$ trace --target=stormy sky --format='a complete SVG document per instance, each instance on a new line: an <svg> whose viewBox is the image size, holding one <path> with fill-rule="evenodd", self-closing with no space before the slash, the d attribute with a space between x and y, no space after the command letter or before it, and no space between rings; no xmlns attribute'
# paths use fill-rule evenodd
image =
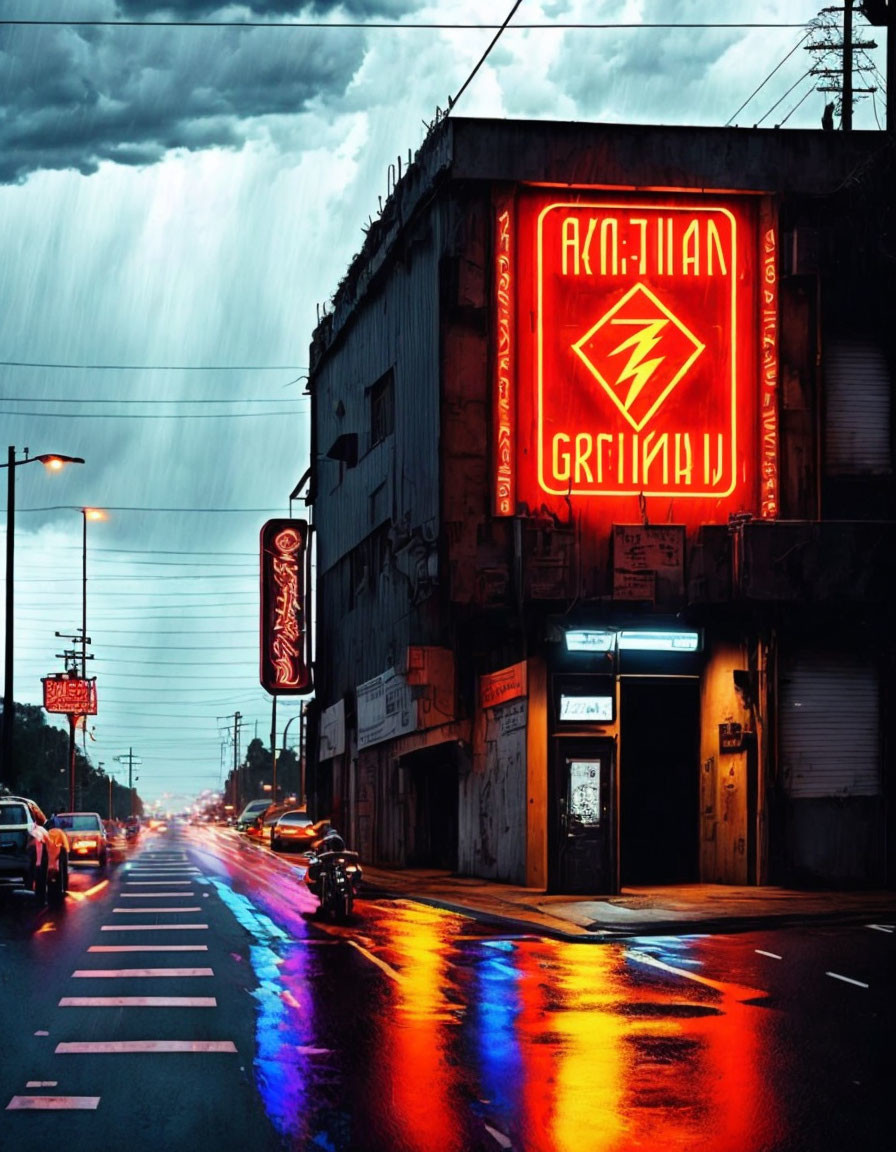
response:
<svg viewBox="0 0 896 1152"><path fill-rule="evenodd" d="M61 654L81 623L82 507L104 507L107 520L88 524L87 617L100 703L86 742L89 757L125 781L117 756L138 755L141 796L176 804L220 785L233 759L233 713L243 713L241 755L251 737L270 738L271 700L257 682L257 536L264 519L290 512L289 494L308 466L307 350L320 308L330 299L387 191L389 165L420 145L428 125L466 81L514 0L312 0L254 0L226 5L204 0L3 0L0 10L0 417L4 446L85 457L86 463L51 477L38 465L16 468L15 697L40 704L42 675L62 670ZM525 0L454 111L464 116L743 126L819 127L825 99L806 72L819 58L802 41L821 5L794 0ZM857 35L881 47L860 51L862 86L879 88L855 109L856 128L883 127L884 36L857 19ZM300 705L284 698L278 703L278 734Z"/></svg>

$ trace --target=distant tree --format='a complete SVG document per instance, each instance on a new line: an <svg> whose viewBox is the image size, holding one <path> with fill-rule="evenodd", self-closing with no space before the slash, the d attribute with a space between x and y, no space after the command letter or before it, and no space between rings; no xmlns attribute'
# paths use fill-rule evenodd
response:
<svg viewBox="0 0 896 1152"><path fill-rule="evenodd" d="M68 809L70 788L69 734L49 724L40 705L16 704L12 751L16 768L15 791L36 801L47 814ZM75 803L77 808L97 812L106 818L109 804L109 777L91 764L90 760L76 744L75 751ZM129 814L130 809L129 790L113 782L113 804L117 815ZM142 812L142 803L137 796L135 811Z"/></svg>

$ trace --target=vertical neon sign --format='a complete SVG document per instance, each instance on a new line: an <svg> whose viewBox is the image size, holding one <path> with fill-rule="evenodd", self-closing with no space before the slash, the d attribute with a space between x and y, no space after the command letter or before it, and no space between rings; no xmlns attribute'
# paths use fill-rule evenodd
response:
<svg viewBox="0 0 896 1152"><path fill-rule="evenodd" d="M777 228L772 206L764 203L760 218L762 274L761 279L761 342L760 353L761 379L759 408L761 425L760 514L762 518L775 518L778 513L778 376L779 369Z"/></svg>
<svg viewBox="0 0 896 1152"><path fill-rule="evenodd" d="M511 517L515 512L514 456L513 387L513 327L512 212L512 200L503 198L497 205L496 220L495 296L496 306L496 361L495 365L496 395L494 410L494 515Z"/></svg>
<svg viewBox="0 0 896 1152"><path fill-rule="evenodd" d="M307 640L304 569L307 549L308 524L300 520L279 519L268 521L261 530L261 610L260 683L271 694L302 694L311 690L311 676L307 656Z"/></svg>

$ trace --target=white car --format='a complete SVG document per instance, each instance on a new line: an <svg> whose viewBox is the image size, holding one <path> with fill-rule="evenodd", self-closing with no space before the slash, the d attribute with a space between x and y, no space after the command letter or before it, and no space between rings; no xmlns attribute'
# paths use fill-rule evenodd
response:
<svg viewBox="0 0 896 1152"><path fill-rule="evenodd" d="M49 896L60 902L64 897L68 886L69 842L64 832L57 828L46 829L46 818L36 802L23 797L0 794L0 882L9 881L16 887L23 887L33 892L40 903L44 903Z"/></svg>

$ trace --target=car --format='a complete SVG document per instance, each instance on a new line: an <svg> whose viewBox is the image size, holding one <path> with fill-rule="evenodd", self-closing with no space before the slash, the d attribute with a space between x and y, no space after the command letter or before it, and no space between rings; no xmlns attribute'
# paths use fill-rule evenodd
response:
<svg viewBox="0 0 896 1152"><path fill-rule="evenodd" d="M102 871L106 868L109 856L108 841L102 818L95 812L64 812L53 814L46 826L62 830L66 833L69 843L69 861L92 862Z"/></svg>
<svg viewBox="0 0 896 1152"><path fill-rule="evenodd" d="M106 834L109 859L114 860L121 860L126 857L128 844L125 833L125 827L121 821L114 819L105 819L103 822Z"/></svg>
<svg viewBox="0 0 896 1152"><path fill-rule="evenodd" d="M236 829L241 832L246 832L252 825L256 817L262 813L270 806L271 802L269 799L257 799L249 802L244 808L237 819L235 825Z"/></svg>
<svg viewBox="0 0 896 1152"><path fill-rule="evenodd" d="M50 898L56 901L63 901L68 885L69 840L63 830L51 827L37 803L27 798L3 794L0 798L0 879L32 891L41 904Z"/></svg>
<svg viewBox="0 0 896 1152"><path fill-rule="evenodd" d="M291 805L283 803L269 803L266 809L255 817L254 821L247 830L247 835L251 838L259 840L265 843L269 843L271 829L278 818L291 808L295 806L295 802Z"/></svg>
<svg viewBox="0 0 896 1152"><path fill-rule="evenodd" d="M271 850L278 851L284 849L292 852L305 853L332 828L329 819L313 821L306 811L293 809L282 813L271 826L270 833Z"/></svg>

